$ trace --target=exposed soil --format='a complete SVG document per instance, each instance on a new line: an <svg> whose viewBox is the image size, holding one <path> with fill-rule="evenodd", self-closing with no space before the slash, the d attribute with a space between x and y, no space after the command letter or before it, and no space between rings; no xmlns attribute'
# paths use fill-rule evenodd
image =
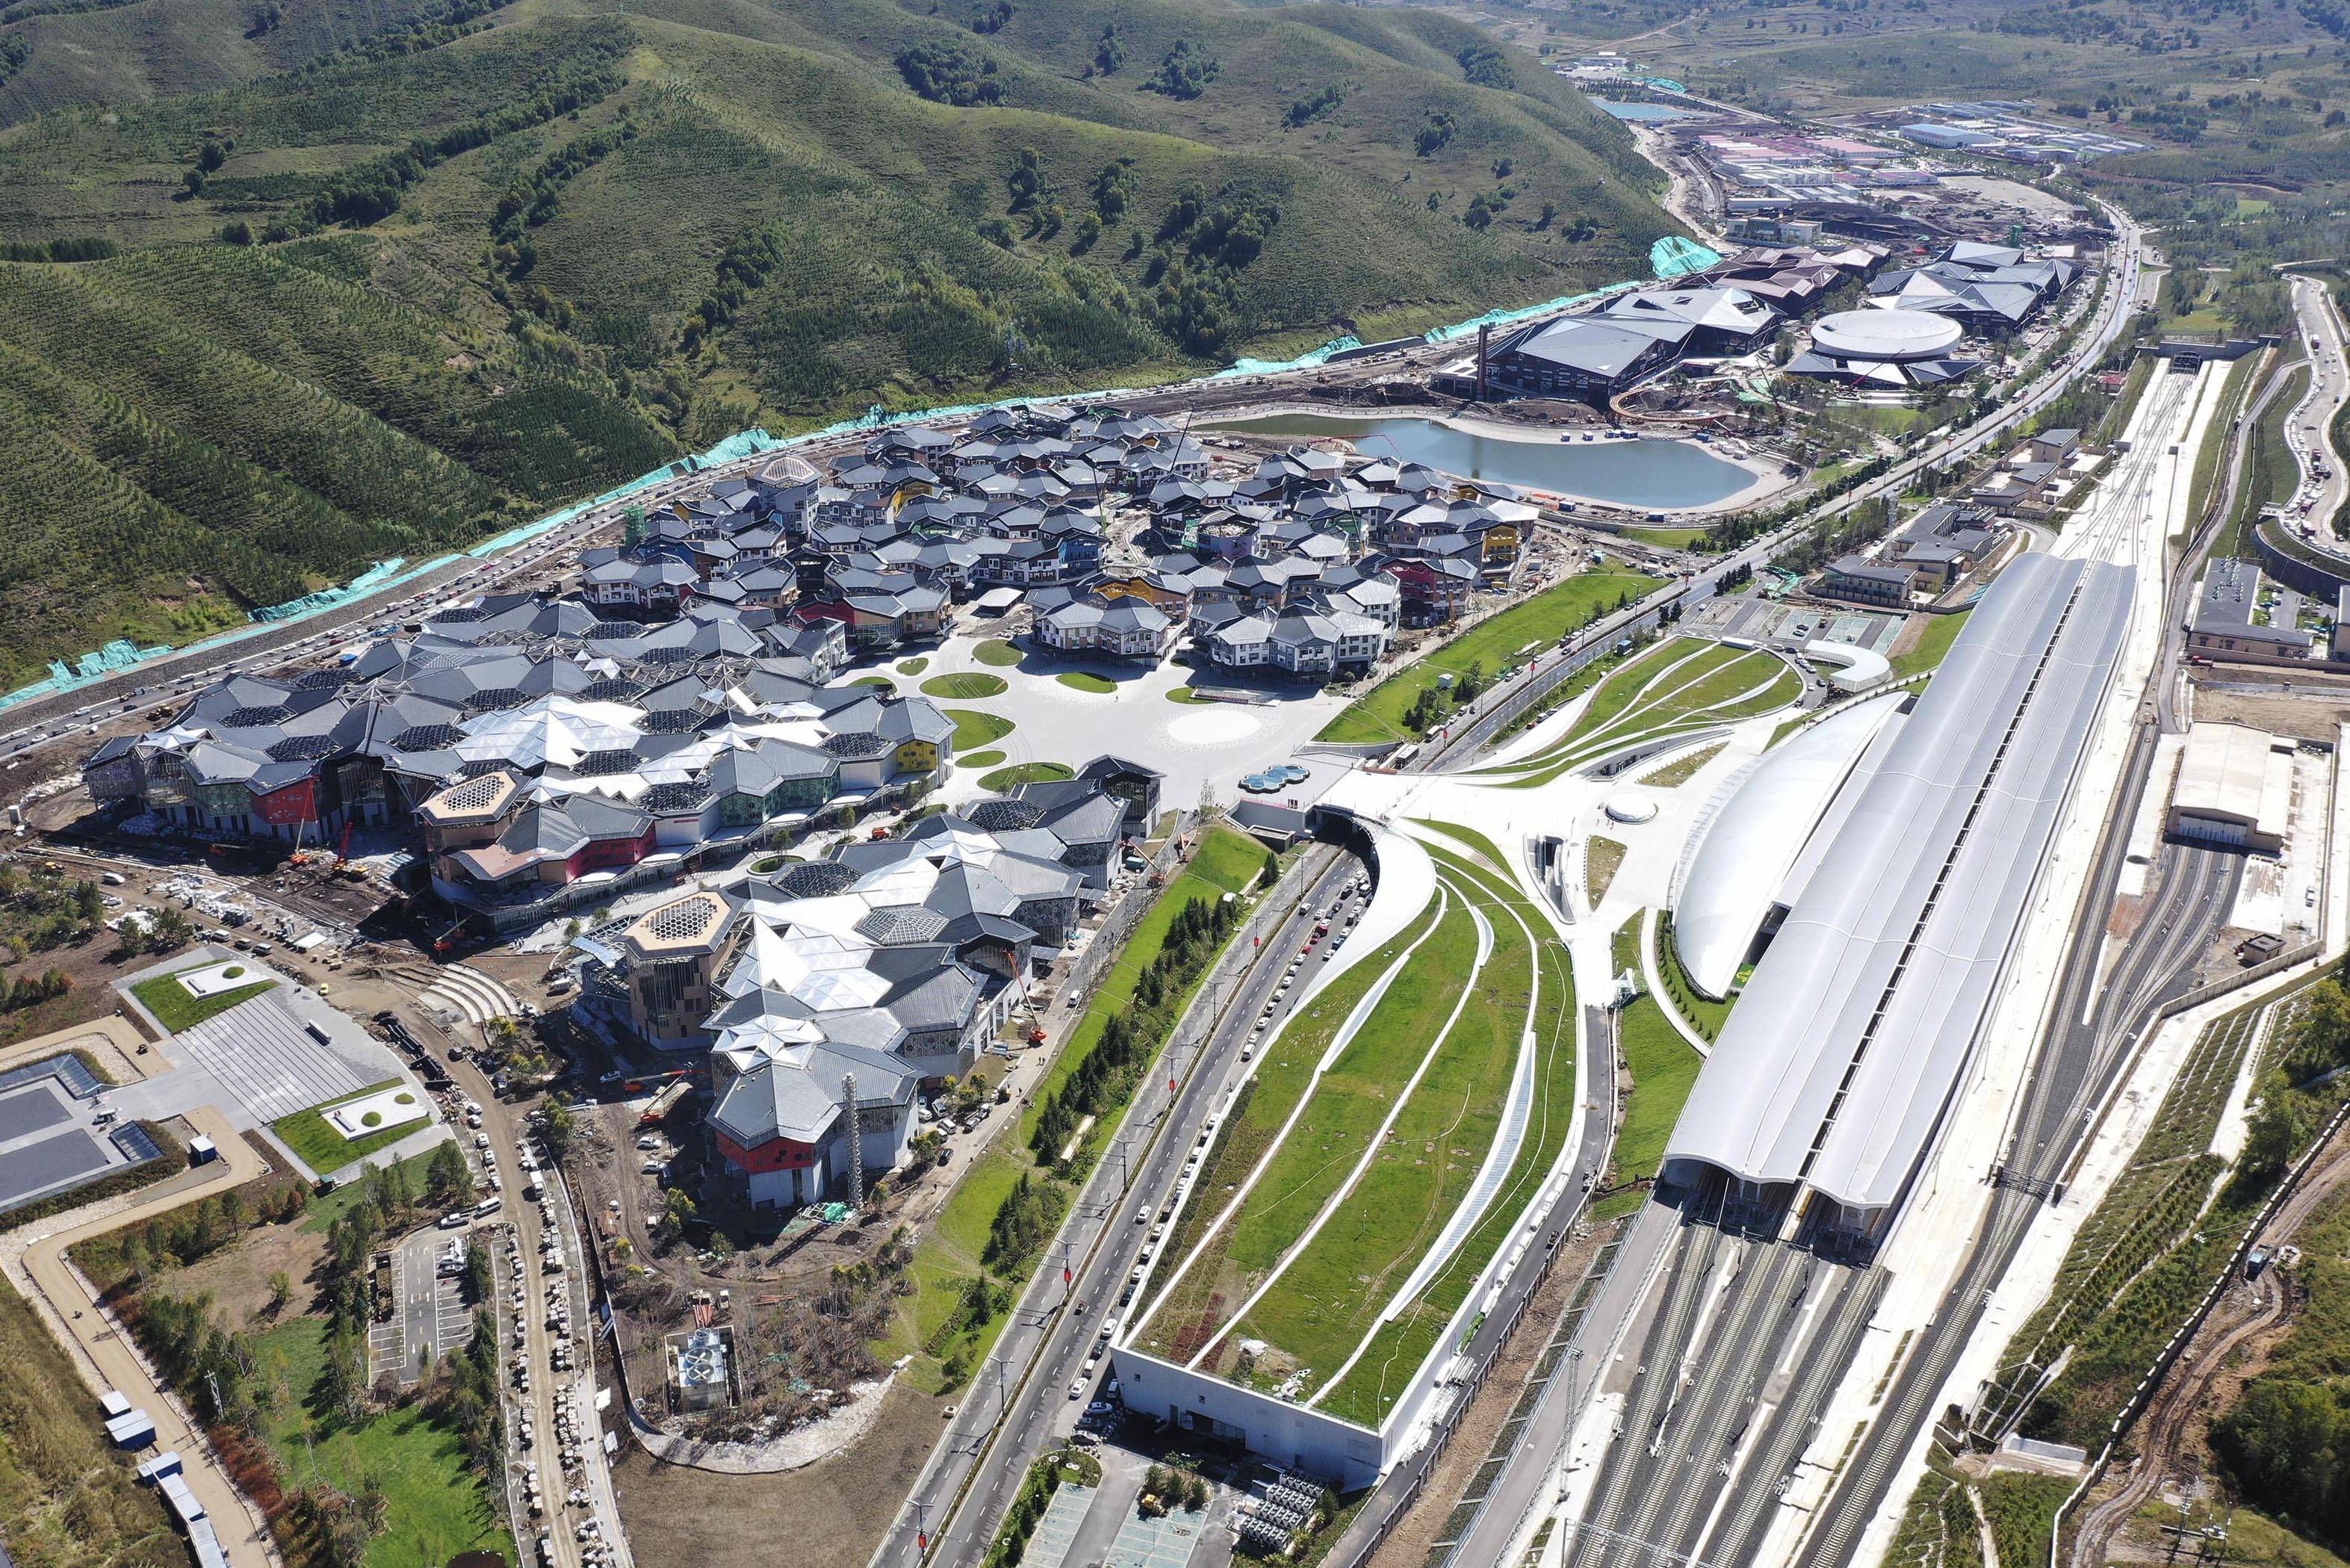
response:
<svg viewBox="0 0 2350 1568"><path fill-rule="evenodd" d="M772 1568L781 1559L798 1568L865 1568L937 1439L941 1425L938 1403L900 1386L891 1387L869 1432L847 1454L791 1473L748 1476L725 1475L659 1463L632 1444L614 1468L614 1482L624 1525L634 1540L663 1542L663 1561L702 1568Z"/></svg>

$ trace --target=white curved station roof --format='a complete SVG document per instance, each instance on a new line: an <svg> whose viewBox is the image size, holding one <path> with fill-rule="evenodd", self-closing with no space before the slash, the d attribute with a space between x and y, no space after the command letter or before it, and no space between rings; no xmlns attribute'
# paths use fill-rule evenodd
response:
<svg viewBox="0 0 2350 1568"><path fill-rule="evenodd" d="M1906 698L1898 692L1831 716L1757 758L1724 783L1702 816L1693 851L1682 867L1673 921L1674 944L1692 981L1711 997L1724 996L1803 849L1872 737Z"/></svg>
<svg viewBox="0 0 2350 1568"><path fill-rule="evenodd" d="M1702 1071L1668 1145L1666 1159L1702 1162L1754 1182L1804 1183L1851 1209L1884 1209L1906 1188L1968 1063L2107 686L2130 616L2130 568L2033 555L2017 559L1989 591L1864 790L1755 972Z"/></svg>
<svg viewBox="0 0 2350 1568"><path fill-rule="evenodd" d="M1819 352L1853 359L1895 361L1939 357L1957 344L1964 334L1960 321L1951 317L1900 308L1864 308L1825 315L1813 327L1812 345Z"/></svg>

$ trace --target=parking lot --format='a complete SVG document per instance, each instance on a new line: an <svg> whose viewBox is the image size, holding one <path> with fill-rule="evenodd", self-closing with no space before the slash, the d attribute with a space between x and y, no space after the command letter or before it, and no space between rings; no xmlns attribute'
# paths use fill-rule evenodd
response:
<svg viewBox="0 0 2350 1568"><path fill-rule="evenodd" d="M371 1384L390 1371L403 1388L421 1383L425 1366L460 1349L472 1339L473 1310L464 1300L463 1272L442 1272L442 1261L453 1244L460 1261L471 1231L435 1227L413 1233L391 1248L390 1266L393 1309L390 1320L372 1323L369 1334L369 1375Z"/></svg>

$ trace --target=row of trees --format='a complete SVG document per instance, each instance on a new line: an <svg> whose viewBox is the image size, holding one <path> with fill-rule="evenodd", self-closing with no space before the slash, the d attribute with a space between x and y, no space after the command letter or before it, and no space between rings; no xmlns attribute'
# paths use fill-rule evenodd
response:
<svg viewBox="0 0 2350 1568"><path fill-rule="evenodd" d="M1046 1098L1039 1113L1031 1146L1040 1161L1053 1165L1085 1117L1105 1113L1129 1093L1144 1066L1175 1021L1170 1013L1238 927L1243 914L1239 902L1190 898L1171 922L1159 951L1138 977L1130 1008L1110 1014L1092 1048L1082 1057L1063 1085Z"/></svg>

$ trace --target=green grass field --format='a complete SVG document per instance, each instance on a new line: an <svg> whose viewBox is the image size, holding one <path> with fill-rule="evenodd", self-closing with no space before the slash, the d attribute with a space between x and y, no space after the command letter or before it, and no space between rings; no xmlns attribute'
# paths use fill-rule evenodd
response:
<svg viewBox="0 0 2350 1568"><path fill-rule="evenodd" d="M987 750L966 755L959 755L956 759L958 765L965 768L983 770L992 769L1003 763L1006 753L999 750Z"/></svg>
<svg viewBox="0 0 2350 1568"><path fill-rule="evenodd" d="M1496 1196L1453 1258L1422 1290L1406 1312L1377 1327L1355 1369L1323 1398L1320 1409L1372 1427L1385 1418L1411 1373L1427 1356L1483 1268L1519 1222L1523 1209L1556 1161L1572 1127L1576 1069L1575 1052L1575 998L1567 955L1531 903L1463 861L1446 857L1447 867L1465 882L1474 881L1534 932L1541 992L1535 1019L1537 1115Z"/></svg>
<svg viewBox="0 0 2350 1568"><path fill-rule="evenodd" d="M1663 1013L1656 999L1645 993L1617 1012L1618 1042L1634 1085L1617 1141L1612 1181L1618 1184L1655 1176L1671 1131L1702 1064L1702 1060ZM1637 915L1616 933L1616 968L1637 967L1639 919ZM1644 1199L1640 1191L1619 1193L1594 1206L1593 1218L1607 1218L1637 1210Z"/></svg>
<svg viewBox="0 0 2350 1568"><path fill-rule="evenodd" d="M456 1433L431 1419L420 1406L393 1409L347 1426L330 1419L311 1400L326 1349L324 1319L303 1317L252 1336L249 1345L262 1382L283 1392L273 1414L272 1446L292 1488L317 1477L355 1495L370 1483L385 1495L387 1528L367 1546L366 1568L440 1568L462 1552L486 1550L513 1554L513 1538L496 1520L479 1478L468 1469Z"/></svg>
<svg viewBox="0 0 2350 1568"><path fill-rule="evenodd" d="M274 988L276 981L263 980L196 999L176 977L191 971L180 971L143 981L130 988L132 995L169 1031L177 1033L217 1015L240 1003Z"/></svg>
<svg viewBox="0 0 2350 1568"><path fill-rule="evenodd" d="M953 745L959 756L965 752L985 747L1000 740L1016 728L1015 722L1000 715L974 709L950 709L943 711L954 724Z"/></svg>
<svg viewBox="0 0 2350 1568"><path fill-rule="evenodd" d="M1049 762L1030 762L1002 767L984 774L980 781L982 788L992 793L1001 793L1023 784L1062 781L1075 777L1075 770L1065 764Z"/></svg>
<svg viewBox="0 0 2350 1568"><path fill-rule="evenodd" d="M1081 691L1096 694L1112 694L1118 691L1118 683L1108 678L1088 671L1061 671L1055 678L1059 684Z"/></svg>
<svg viewBox="0 0 2350 1568"><path fill-rule="evenodd" d="M989 639L979 642L974 649L974 656L981 663L1000 668L1016 666L1022 662L1024 656L1015 645L1007 640L1000 639Z"/></svg>
<svg viewBox="0 0 2350 1568"><path fill-rule="evenodd" d="M272 1130L314 1172L323 1177L356 1160L434 1125L433 1120L411 1121L369 1134L358 1139L348 1139L328 1121L325 1112L335 1106L363 1097L391 1086L400 1080L388 1080L353 1095L284 1116L272 1125Z"/></svg>
<svg viewBox="0 0 2350 1568"><path fill-rule="evenodd" d="M1477 770L1511 787L1537 787L1574 768L1629 747L1766 713L1793 702L1801 693L1801 678L1781 660L1764 651L1674 639L1626 663L1610 675L1560 739L1523 758Z"/></svg>
<svg viewBox="0 0 2350 1568"><path fill-rule="evenodd" d="M1345 710L1318 733L1317 740L1338 743L1372 743L1417 738L1404 727L1403 719L1421 692L1437 687L1440 676L1463 674L1473 665L1482 664L1488 678L1518 659L1548 649L1563 635L1587 623L1596 614L1608 611L1627 596L1637 600L1659 585L1660 580L1621 570L1580 574L1482 622L1398 671Z"/></svg>
<svg viewBox="0 0 2350 1568"><path fill-rule="evenodd" d="M1970 608L1954 613L1929 617L1911 649L1889 659L1894 678L1904 679L1938 669L1972 613Z"/></svg>
<svg viewBox="0 0 2350 1568"><path fill-rule="evenodd" d="M1331 1160L1317 1151L1326 1127L1335 1137L1348 1109L1335 1096L1326 1118L1313 1075L1346 1020L1383 973L1425 936L1418 954L1430 954L1440 940L1456 945L1465 919L1447 931L1432 900L1427 911L1296 1012L1261 1050L1243 1103L1227 1116L1149 1288L1155 1292L1165 1271L1200 1246L1210 1223L1230 1204L1233 1189L1274 1151L1274 1137L1310 1089L1317 1098L1306 1140L1317 1143L1310 1158L1297 1141L1281 1146L1288 1158L1269 1169L1235 1220L1254 1226L1259 1211L1289 1210L1283 1183L1315 1178ZM1231 1260L1237 1225L1228 1221L1207 1240L1199 1258L1143 1331L1143 1345L1161 1354L1187 1360L1222 1323L1245 1289ZM1365 1076L1364 1094L1377 1095L1379 1077L1406 1044L1404 1032L1388 1020L1421 1017L1431 1031L1451 1001L1440 983L1408 973L1398 977L1322 1086L1337 1078L1343 1095ZM1302 1229L1314 1206L1305 1203L1302 1213L1286 1219L1273 1241L1273 1255ZM1264 1237L1253 1237L1243 1257L1268 1262ZM1361 1044L1376 1028L1380 1033L1377 1048ZM1375 1127L1384 1108L1361 1126Z"/></svg>
<svg viewBox="0 0 2350 1568"><path fill-rule="evenodd" d="M928 657L918 656L898 661L893 668L898 674L909 677L920 676L928 666Z"/></svg>
<svg viewBox="0 0 2350 1568"><path fill-rule="evenodd" d="M952 700L972 700L999 696L1008 690L1008 682L1002 677L978 671L966 671L934 676L921 681L920 689L924 695Z"/></svg>
<svg viewBox="0 0 2350 1568"><path fill-rule="evenodd" d="M1373 1096L1334 1102L1318 1091L1309 1110L1312 1147L1297 1150L1335 1179L1325 1192L1339 1199L1325 1226L1292 1254L1270 1290L1234 1324L1230 1341L1263 1337L1272 1347L1272 1367L1259 1367L1250 1380L1263 1383L1292 1368L1311 1369L1313 1389L1323 1387L1362 1341L1376 1315L1463 1199L1494 1138L1524 1019L1533 961L1528 942L1513 923L1497 919L1493 951L1459 1017L1437 1040L1432 1030L1405 1029L1388 1041L1395 1065ZM1287 1247L1320 1205L1294 1197L1239 1230L1235 1259L1268 1269L1275 1260L1263 1250L1275 1236ZM1428 1021L1440 1027L1462 992L1474 938L1467 950L1424 949L1421 957L1452 980ZM1425 1075L1397 1110L1394 1122L1359 1178L1354 1167L1424 1054L1430 1058ZM1495 902L1463 878L1453 885L1460 900ZM1298 1184L1291 1192L1317 1191L1319 1181Z"/></svg>

